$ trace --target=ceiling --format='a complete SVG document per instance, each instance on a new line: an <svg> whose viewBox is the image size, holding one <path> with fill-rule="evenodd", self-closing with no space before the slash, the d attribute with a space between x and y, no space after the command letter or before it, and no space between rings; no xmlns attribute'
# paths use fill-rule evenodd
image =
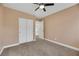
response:
<svg viewBox="0 0 79 59"><path fill-rule="evenodd" d="M72 3L55 3L55 5L53 6L48 6L44 8L46 8L46 12L44 12L44 11L40 9L36 11L33 11L39 6L31 3L4 3L6 4L2 4L6 7L7 7L21 11L35 16L38 18L42 18L52 14L58 12L62 10L70 7L76 4Z"/></svg>

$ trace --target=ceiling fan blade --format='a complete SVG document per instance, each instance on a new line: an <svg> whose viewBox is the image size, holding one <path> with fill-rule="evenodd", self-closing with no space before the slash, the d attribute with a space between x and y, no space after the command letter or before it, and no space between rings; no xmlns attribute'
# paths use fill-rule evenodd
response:
<svg viewBox="0 0 79 59"><path fill-rule="evenodd" d="M34 10L36 11L40 8L38 7Z"/></svg>
<svg viewBox="0 0 79 59"><path fill-rule="evenodd" d="M53 6L55 4L53 3L47 3L43 5L47 6Z"/></svg>
<svg viewBox="0 0 79 59"><path fill-rule="evenodd" d="M40 4L38 3L32 3L38 5Z"/></svg>
<svg viewBox="0 0 79 59"><path fill-rule="evenodd" d="M47 9L43 8L44 12L46 12L46 10Z"/></svg>

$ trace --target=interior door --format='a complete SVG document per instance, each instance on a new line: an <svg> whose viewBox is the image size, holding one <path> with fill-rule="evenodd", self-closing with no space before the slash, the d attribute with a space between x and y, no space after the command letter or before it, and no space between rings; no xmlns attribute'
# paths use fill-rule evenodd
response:
<svg viewBox="0 0 79 59"><path fill-rule="evenodd" d="M19 42L22 43L33 41L33 20L26 19L22 18L20 18L19 21Z"/></svg>
<svg viewBox="0 0 79 59"><path fill-rule="evenodd" d="M36 37L43 38L44 38L44 21L42 20L43 21L38 21L38 19L35 23L35 33Z"/></svg>

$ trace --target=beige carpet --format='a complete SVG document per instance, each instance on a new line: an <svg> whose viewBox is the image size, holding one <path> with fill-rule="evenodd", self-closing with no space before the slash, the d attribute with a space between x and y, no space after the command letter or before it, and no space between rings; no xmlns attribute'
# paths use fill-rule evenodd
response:
<svg viewBox="0 0 79 59"><path fill-rule="evenodd" d="M38 40L34 42L31 42L19 45L19 46L12 47L5 49L4 48L3 54L2 52L1 56L75 56L79 54L79 52L73 50L68 48L66 48L62 46L57 45L53 43L43 40Z"/></svg>

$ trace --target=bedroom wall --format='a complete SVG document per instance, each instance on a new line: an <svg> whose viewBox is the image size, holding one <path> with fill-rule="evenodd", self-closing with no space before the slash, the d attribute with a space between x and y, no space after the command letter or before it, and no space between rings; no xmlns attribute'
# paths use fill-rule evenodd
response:
<svg viewBox="0 0 79 59"><path fill-rule="evenodd" d="M2 6L0 6L0 47L4 46L18 43L19 41L18 42L19 38L18 36L19 30L19 26L18 21L19 17L22 17L28 19L32 19L34 23L36 18L36 17L33 16L26 13L25 13L15 10ZM34 24L34 26L35 26L35 25ZM35 33L34 32L34 34L35 34Z"/></svg>
<svg viewBox="0 0 79 59"><path fill-rule="evenodd" d="M3 8L1 4L0 5L0 50L3 44L3 36L2 38L3 34L3 23L2 25L3 21L2 23L3 19Z"/></svg>
<svg viewBox="0 0 79 59"><path fill-rule="evenodd" d="M79 5L76 5L72 7L64 10L56 13L48 16L44 18L45 22L45 38L49 39L50 40L55 40L55 41L70 45L75 47L79 48Z"/></svg>

